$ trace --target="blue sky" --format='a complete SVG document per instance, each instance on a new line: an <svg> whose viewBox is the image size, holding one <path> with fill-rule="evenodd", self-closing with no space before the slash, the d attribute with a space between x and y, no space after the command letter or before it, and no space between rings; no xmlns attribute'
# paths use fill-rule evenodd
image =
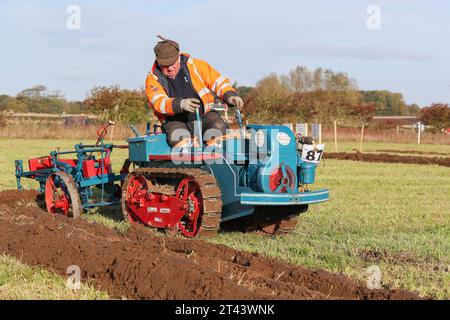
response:
<svg viewBox="0 0 450 320"><path fill-rule="evenodd" d="M392 0L388 1L340 0L217 1L197 0L185 1L101 0L58 0L25 1L0 0L0 35L2 42L0 53L0 93L14 95L21 90L37 84L44 84L51 90L61 89L68 99L83 99L92 86L118 84L125 88L137 88L143 85L147 73L154 60L153 47L156 42L156 33L178 41L182 50L207 61L232 80L242 85L253 85L262 77L272 72L285 73L297 65L303 65L312 69L318 66L346 72L356 80L360 90L384 89L403 93L407 102L425 105L435 102L450 102L450 1L438 1ZM81 30L69 30L65 24L70 15L66 12L68 5L77 5L81 11ZM367 7L377 5L381 11L381 29L370 30L365 23L369 17Z"/></svg>

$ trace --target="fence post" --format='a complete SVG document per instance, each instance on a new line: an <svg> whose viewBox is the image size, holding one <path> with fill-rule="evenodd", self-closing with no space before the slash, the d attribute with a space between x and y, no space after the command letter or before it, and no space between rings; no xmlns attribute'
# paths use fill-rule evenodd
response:
<svg viewBox="0 0 450 320"><path fill-rule="evenodd" d="M322 144L322 126L323 125L319 124L319 144Z"/></svg>
<svg viewBox="0 0 450 320"><path fill-rule="evenodd" d="M334 140L335 144L334 142L335 148L335 152L337 152L337 122L338 121L334 120L334 135L335 141Z"/></svg>
<svg viewBox="0 0 450 320"><path fill-rule="evenodd" d="M114 116L114 121L117 122L119 107L120 109L119 105L116 105L114 108L115 115ZM114 137L114 126L112 126L110 133L110 142L112 142Z"/></svg>
<svg viewBox="0 0 450 320"><path fill-rule="evenodd" d="M113 142L114 132L114 126L112 126L110 133L110 142Z"/></svg>
<svg viewBox="0 0 450 320"><path fill-rule="evenodd" d="M363 142L364 132L365 123L363 121L361 131L360 146L359 151L362 152L362 146Z"/></svg>

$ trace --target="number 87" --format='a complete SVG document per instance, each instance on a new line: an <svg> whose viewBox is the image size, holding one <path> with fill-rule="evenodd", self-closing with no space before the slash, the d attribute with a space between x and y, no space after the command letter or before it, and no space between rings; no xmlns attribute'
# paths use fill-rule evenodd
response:
<svg viewBox="0 0 450 320"><path fill-rule="evenodd" d="M315 158L316 154L315 153L317 151L312 150L311 150L307 152L306 158L308 161L312 161L316 160ZM317 150L318 155L319 153L318 159L317 157L317 161L320 161L321 158L323 153L323 150Z"/></svg>

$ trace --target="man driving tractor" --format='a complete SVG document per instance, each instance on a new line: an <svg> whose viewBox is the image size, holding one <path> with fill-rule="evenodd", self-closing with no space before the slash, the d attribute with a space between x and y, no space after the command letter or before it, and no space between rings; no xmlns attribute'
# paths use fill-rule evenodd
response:
<svg viewBox="0 0 450 320"><path fill-rule="evenodd" d="M177 42L159 37L162 41L158 42L154 48L156 60L146 79L146 94L155 114L162 123L162 131L167 134L167 143L173 147L183 147L195 145L194 134L194 122L196 118L196 112L198 108L202 121L202 133L212 129L219 133L214 139L223 137L226 133L227 125L218 112L212 109L216 97L240 109L243 107L244 103L230 84L229 80L223 76L205 61L193 58L188 53L181 53ZM210 142L213 141L212 136Z"/></svg>

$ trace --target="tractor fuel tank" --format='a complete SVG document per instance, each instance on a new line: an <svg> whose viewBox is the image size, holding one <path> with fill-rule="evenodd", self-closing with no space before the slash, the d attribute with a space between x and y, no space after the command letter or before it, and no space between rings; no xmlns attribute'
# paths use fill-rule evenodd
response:
<svg viewBox="0 0 450 320"><path fill-rule="evenodd" d="M313 184L315 180L315 176L316 164L301 161L298 166L298 180L299 184L305 185L306 184Z"/></svg>

